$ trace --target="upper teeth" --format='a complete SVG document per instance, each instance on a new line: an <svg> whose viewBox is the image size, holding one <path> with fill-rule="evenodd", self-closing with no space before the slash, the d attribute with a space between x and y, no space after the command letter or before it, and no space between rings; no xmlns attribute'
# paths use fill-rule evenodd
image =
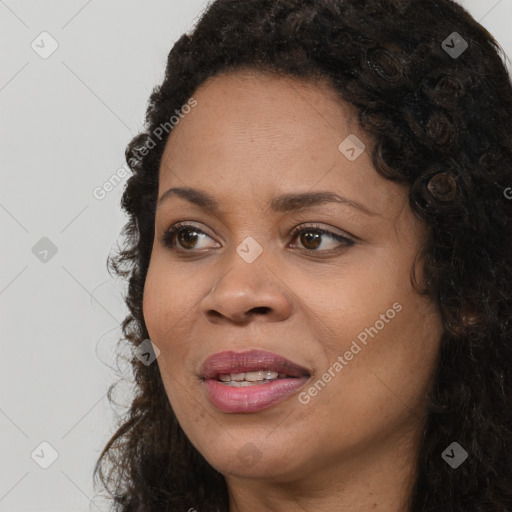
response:
<svg viewBox="0 0 512 512"><path fill-rule="evenodd" d="M253 382L267 380L272 380L280 377L282 378L288 376L284 373L279 373L274 371L268 370L262 370L258 371L255 371L243 373L238 373L224 374L219 376L219 380L223 382L227 382L236 381L240 382L243 381Z"/></svg>

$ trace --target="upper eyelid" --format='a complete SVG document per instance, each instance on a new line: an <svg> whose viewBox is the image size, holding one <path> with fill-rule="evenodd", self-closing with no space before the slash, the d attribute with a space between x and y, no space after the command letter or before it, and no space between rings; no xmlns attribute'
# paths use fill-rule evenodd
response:
<svg viewBox="0 0 512 512"><path fill-rule="evenodd" d="M288 236L295 236L299 232L307 229L324 231L323 235L331 235L334 237L340 237L351 241L354 243L360 239L338 228L331 227L321 222L315 221L311 221L299 224L293 228ZM196 221L179 221L174 223L166 229L164 231L164 237L172 230L174 231L173 235L175 236L178 231L192 228L196 229L213 240L215 237L209 234L208 231L193 224Z"/></svg>
<svg viewBox="0 0 512 512"><path fill-rule="evenodd" d="M301 228L322 229L326 231L329 231L336 235L350 237L356 239L356 237L339 228L334 227L330 226L324 222L320 221L308 221L301 223L297 224L291 231L291 233L295 232L297 229ZM178 221L173 223L163 230L166 232L171 229L175 228L175 229L191 227L195 228L210 236L212 236L208 234L209 229L207 228L200 227L194 224L202 224L201 222L195 221Z"/></svg>

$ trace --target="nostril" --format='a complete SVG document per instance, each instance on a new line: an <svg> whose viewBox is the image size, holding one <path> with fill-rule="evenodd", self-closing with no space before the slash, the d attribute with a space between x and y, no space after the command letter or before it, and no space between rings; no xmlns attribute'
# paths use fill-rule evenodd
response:
<svg viewBox="0 0 512 512"><path fill-rule="evenodd" d="M265 314L271 311L272 310L268 307L256 307L252 309L251 308L251 312L254 312L258 314Z"/></svg>

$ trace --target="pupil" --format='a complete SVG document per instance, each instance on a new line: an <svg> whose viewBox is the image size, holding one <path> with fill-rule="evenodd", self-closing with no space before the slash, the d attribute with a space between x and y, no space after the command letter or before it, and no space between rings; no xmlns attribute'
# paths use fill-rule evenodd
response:
<svg viewBox="0 0 512 512"><path fill-rule="evenodd" d="M181 231L180 242L180 244L185 247L189 248L188 243L190 243L190 247L193 247L194 243L196 240L197 236L197 232L196 232L192 230ZM189 234L194 233L191 235Z"/></svg>
<svg viewBox="0 0 512 512"><path fill-rule="evenodd" d="M307 232L302 235L303 239L302 242L305 247L310 248L317 248L319 245L319 243L314 243L319 241L321 237L322 236L318 233L312 234L312 232ZM308 246L308 244L312 242L313 242L313 247Z"/></svg>

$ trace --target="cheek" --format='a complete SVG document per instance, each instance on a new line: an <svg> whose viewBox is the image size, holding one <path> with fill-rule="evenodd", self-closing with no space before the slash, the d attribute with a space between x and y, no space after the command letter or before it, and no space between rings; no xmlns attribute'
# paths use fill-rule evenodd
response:
<svg viewBox="0 0 512 512"><path fill-rule="evenodd" d="M181 292L176 290L175 282L162 274L158 267L152 263L149 268L144 288L143 303L143 314L149 337L154 344L159 348L160 354L157 360L164 383L168 392L170 391L168 385L172 383L175 378L179 378L179 365L174 368L173 362L184 359L185 355L182 351L182 344L178 341L183 338L183 320L186 316L186 310L184 306L184 301L180 301ZM174 379L169 380L171 375Z"/></svg>
<svg viewBox="0 0 512 512"><path fill-rule="evenodd" d="M442 323L437 307L417 293L412 287L410 280L411 258L374 257L371 263L362 260L350 267L351 273L317 287L318 293L309 292L308 304L315 309L322 345L323 356L326 366L319 369L320 378L329 368L336 375L330 388L317 402L326 406L326 412L330 409L329 403L336 402L351 409L355 416L367 407L369 411L392 399L400 406L400 398L405 403L413 403L422 397L434 369L442 331ZM332 368L339 356L346 360Z"/></svg>
<svg viewBox="0 0 512 512"><path fill-rule="evenodd" d="M144 287L142 310L146 326L151 339L155 342L161 336L157 336L160 332L165 322L164 318L168 310L169 306L166 300L166 296L163 292L163 285L161 280L157 279L157 271L152 263L149 268Z"/></svg>
<svg viewBox="0 0 512 512"><path fill-rule="evenodd" d="M199 291L194 277L180 272L161 255L159 250L153 254L145 281L143 299L143 314L149 334L155 337L155 341L159 338L160 342L165 341L166 344L170 342L169 336L182 326L180 319L185 319L188 311L194 303L197 303Z"/></svg>
<svg viewBox="0 0 512 512"><path fill-rule="evenodd" d="M169 397L183 386L191 384L193 367L185 366L184 362L190 362L195 347L193 341L197 335L198 312L207 282L202 272L183 271L183 266L178 271L176 266L170 265L167 260L157 254L150 264L145 283L143 299L143 314L150 339L159 349L161 353L157 360Z"/></svg>
<svg viewBox="0 0 512 512"><path fill-rule="evenodd" d="M344 343L349 342L367 327L373 326L380 316L390 310L390 315L395 316L394 303L404 301L411 288L405 266L389 264L385 254L374 254L371 262L358 255L346 261L345 267L332 270L325 276L313 276L304 274L303 278L295 290L306 310L310 310L312 318L316 318L320 329L318 338L322 340L336 339L335 347L339 352L343 347Z"/></svg>
<svg viewBox="0 0 512 512"><path fill-rule="evenodd" d="M183 294L173 278L169 276L165 268L160 268L153 259L149 267L144 289L143 302L143 314L150 339L160 349L160 354L156 361L158 365L167 396L174 410L177 415L184 414L191 415L195 414L192 408L187 408L186 400L183 400L183 390L185 386L182 361L186 359L188 343L180 343L186 333L186 317L187 306L186 301L181 300ZM187 412L183 413L183 406Z"/></svg>

